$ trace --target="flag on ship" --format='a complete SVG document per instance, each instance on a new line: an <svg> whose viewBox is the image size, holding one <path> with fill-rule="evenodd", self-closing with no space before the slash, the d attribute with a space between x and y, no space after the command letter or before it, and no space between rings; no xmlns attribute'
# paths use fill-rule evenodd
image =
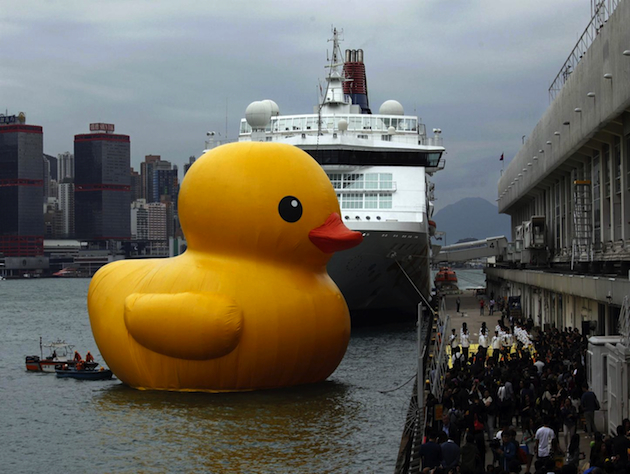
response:
<svg viewBox="0 0 630 474"><path fill-rule="evenodd" d="M503 152L499 160L502 161L504 160L504 155Z"/></svg>

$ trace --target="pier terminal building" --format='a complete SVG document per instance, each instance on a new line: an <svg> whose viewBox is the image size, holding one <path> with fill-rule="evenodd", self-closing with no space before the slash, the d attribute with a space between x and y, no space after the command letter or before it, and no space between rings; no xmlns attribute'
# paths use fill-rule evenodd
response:
<svg viewBox="0 0 630 474"><path fill-rule="evenodd" d="M630 330L628 308L630 257L630 27L630 1L626 0L594 2L592 19L549 90L551 104L498 181L498 211L511 216L512 240L505 255L486 269L488 291L501 298L520 297L522 315L533 318L537 325L578 328L590 336L588 368L589 379L603 406L608 428L613 431L621 419L630 416L630 401L628 373L630 368Z"/></svg>

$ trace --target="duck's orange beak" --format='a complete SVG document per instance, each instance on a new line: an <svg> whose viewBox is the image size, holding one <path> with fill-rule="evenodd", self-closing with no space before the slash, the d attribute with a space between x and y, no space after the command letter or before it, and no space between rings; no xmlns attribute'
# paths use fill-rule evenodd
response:
<svg viewBox="0 0 630 474"><path fill-rule="evenodd" d="M352 231L345 226L338 213L332 213L323 225L314 229L309 232L309 238L313 244L319 248L323 253L331 253L352 248L361 243L363 239L361 232L356 231Z"/></svg>

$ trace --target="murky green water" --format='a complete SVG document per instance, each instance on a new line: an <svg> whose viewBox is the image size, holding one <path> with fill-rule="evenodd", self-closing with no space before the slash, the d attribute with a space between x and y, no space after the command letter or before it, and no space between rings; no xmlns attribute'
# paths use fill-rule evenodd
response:
<svg viewBox="0 0 630 474"><path fill-rule="evenodd" d="M363 329L354 331L346 356L337 371L325 383L281 390L233 394L194 394L135 391L116 381L85 382L68 379L58 379L52 374L26 373L24 366L24 355L39 353L39 337L49 340L61 338L75 345L83 355L88 349L100 360L91 332L85 304L89 281L84 279L0 281L0 419L4 440L0 445L0 460L3 472L23 473L59 471L68 473L143 472L345 473L393 473L412 384L396 391L381 394L408 381L415 371L416 345L415 328Z"/></svg>

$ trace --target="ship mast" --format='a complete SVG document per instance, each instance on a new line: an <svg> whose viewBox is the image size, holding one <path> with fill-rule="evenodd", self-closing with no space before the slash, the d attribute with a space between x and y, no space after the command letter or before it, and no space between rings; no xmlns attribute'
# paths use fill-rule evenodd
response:
<svg viewBox="0 0 630 474"><path fill-rule="evenodd" d="M343 69L344 64L342 55L339 44L340 38L340 32L335 28L333 28L333 38L328 40L333 42L332 56L329 64L325 65L329 70L328 74L326 78L327 86L322 102L322 106L330 106L349 105L343 91L343 83L346 79Z"/></svg>

